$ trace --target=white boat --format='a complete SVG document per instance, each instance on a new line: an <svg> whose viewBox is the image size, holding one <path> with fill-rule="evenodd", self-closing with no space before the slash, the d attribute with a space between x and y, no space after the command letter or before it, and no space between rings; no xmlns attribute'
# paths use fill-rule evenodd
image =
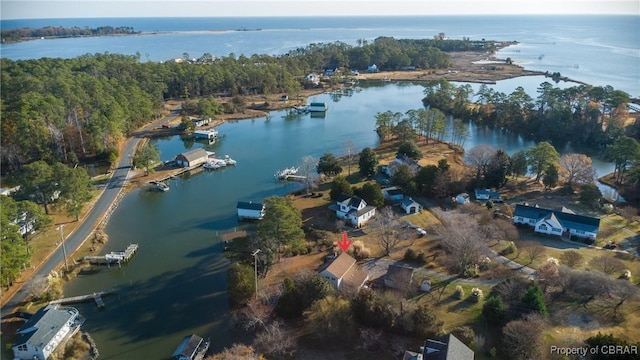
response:
<svg viewBox="0 0 640 360"><path fill-rule="evenodd" d="M225 155L225 156L224 160L227 165L236 165L237 161L229 157L229 155Z"/></svg>
<svg viewBox="0 0 640 360"><path fill-rule="evenodd" d="M274 174L274 178L275 177L278 179L284 179L288 176L297 174L297 173L299 170L299 168L295 167L291 167L289 168L285 168L284 170L278 171Z"/></svg>
<svg viewBox="0 0 640 360"><path fill-rule="evenodd" d="M156 189L164 192L169 191L170 187L166 184L162 182L156 182Z"/></svg>
<svg viewBox="0 0 640 360"><path fill-rule="evenodd" d="M221 159L214 158L210 158L203 166L204 168L209 169L216 169L227 166L227 162L225 160Z"/></svg>

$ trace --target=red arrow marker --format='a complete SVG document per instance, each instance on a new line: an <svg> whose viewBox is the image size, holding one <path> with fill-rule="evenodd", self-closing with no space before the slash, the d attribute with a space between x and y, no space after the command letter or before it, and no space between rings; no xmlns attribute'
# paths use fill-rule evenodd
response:
<svg viewBox="0 0 640 360"><path fill-rule="evenodd" d="M347 238L347 234L348 233L344 232L342 238L342 240L338 242L338 244L343 251L345 253L351 244L353 242Z"/></svg>

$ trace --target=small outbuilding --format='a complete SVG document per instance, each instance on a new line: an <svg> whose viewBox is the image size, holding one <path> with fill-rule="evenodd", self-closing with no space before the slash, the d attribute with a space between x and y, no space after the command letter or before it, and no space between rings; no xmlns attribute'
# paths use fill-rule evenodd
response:
<svg viewBox="0 0 640 360"><path fill-rule="evenodd" d="M400 204L402 209L404 210L406 214L412 214L417 213L422 210L422 206L413 199L410 197L404 197Z"/></svg>
<svg viewBox="0 0 640 360"><path fill-rule="evenodd" d="M404 195L402 191L399 187L393 186L394 187L389 187L382 189L383 197L386 201L395 202L397 202L403 200L404 196Z"/></svg>
<svg viewBox="0 0 640 360"><path fill-rule="evenodd" d="M461 193L456 196L456 202L461 205L462 205L470 203L469 197L470 199L470 197L468 193Z"/></svg>
<svg viewBox="0 0 640 360"><path fill-rule="evenodd" d="M178 155L175 160L178 166L185 167L195 167L206 163L208 159L208 155L206 151L202 148L197 148Z"/></svg>

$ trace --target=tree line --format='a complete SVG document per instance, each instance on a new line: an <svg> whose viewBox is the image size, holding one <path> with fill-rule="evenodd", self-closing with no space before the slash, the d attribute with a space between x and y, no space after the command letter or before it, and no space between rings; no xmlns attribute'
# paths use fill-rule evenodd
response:
<svg viewBox="0 0 640 360"><path fill-rule="evenodd" d="M111 27L113 26L102 26L94 28L84 27L70 27L48 26L41 28L22 28L16 29L0 30L0 36L2 43L16 42L44 37L48 38L55 37L59 38L68 37L91 36L122 35L131 35L141 33L134 30L133 27L127 26Z"/></svg>
<svg viewBox="0 0 640 360"><path fill-rule="evenodd" d="M557 88L548 82L543 82L538 89L538 97L534 99L526 93L522 87L517 87L510 95L492 89L483 83L475 94L469 84L457 86L442 78L425 84L424 104L459 118L472 120L480 125L506 129L537 141L549 141L556 144L563 144L570 141L574 146L584 146L604 148L625 134L625 120L629 117L628 106L630 95L610 86L596 86L580 85L563 89ZM636 137L640 136L639 127L636 121L635 128L630 129L630 135Z"/></svg>

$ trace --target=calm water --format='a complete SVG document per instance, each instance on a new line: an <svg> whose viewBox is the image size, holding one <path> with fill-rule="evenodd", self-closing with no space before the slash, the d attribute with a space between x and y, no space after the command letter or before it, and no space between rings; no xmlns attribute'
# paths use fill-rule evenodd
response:
<svg viewBox="0 0 640 360"><path fill-rule="evenodd" d="M142 61L162 61L182 56L186 52L192 57L198 57L207 52L219 56L246 54L282 54L289 50L312 43L341 41L355 46L357 39L372 40L380 36L391 36L399 38L429 38L442 31L455 40L467 37L472 39L515 40L521 43L498 53L503 58L510 57L527 68L544 71L557 72L593 85L610 85L640 98L640 16L432 16L410 17L334 17L278 18L159 18L2 20L1 27L5 29L24 27L42 27L46 25L92 27L108 25L115 26L133 26L135 30L155 33L145 35L45 40L0 45L1 56L12 59L29 59L45 57L74 57L88 53L110 52L134 55L138 53ZM241 28L263 30L259 31L233 31Z"/></svg>
<svg viewBox="0 0 640 360"><path fill-rule="evenodd" d="M98 274L82 276L66 285L65 294L72 295L88 293L116 286L123 288L117 297L106 298L106 309L101 311L90 305L79 306L87 321L85 327L94 337L104 359L158 359L167 357L185 334L195 333L213 339L213 350L218 351L243 337L229 326L226 290L226 268L229 263L222 255L218 234L235 230L238 225L235 214L237 200L260 200L272 195L281 195L297 188L295 184L275 184L272 174L278 169L298 164L304 155L320 156L327 151L340 155L344 152L344 142L349 138L359 150L366 146L377 146L378 139L374 130L376 112L389 110L404 112L421 106L422 86L406 84L388 84L384 86L372 86L334 103L329 95L318 95L309 100L327 102L330 108L324 119L305 116L297 120L286 120L283 112L273 112L270 120L263 118L227 123L219 127L221 139L207 149L220 155L227 154L238 161L238 165L221 171L203 172L170 181L171 190L164 194L143 188L135 190L125 197L113 215L107 229L110 239L104 252L124 249L130 243L140 243L140 251L129 264L121 268L113 267ZM483 143L504 148L511 153L533 144L513 134L494 131L470 125L471 138L464 144L467 148ZM177 136L156 141L164 161L185 150L185 143ZM598 171L611 171L611 164L599 163ZM205 144L187 142L187 146L200 147ZM508 92L509 84L498 84Z"/></svg>

